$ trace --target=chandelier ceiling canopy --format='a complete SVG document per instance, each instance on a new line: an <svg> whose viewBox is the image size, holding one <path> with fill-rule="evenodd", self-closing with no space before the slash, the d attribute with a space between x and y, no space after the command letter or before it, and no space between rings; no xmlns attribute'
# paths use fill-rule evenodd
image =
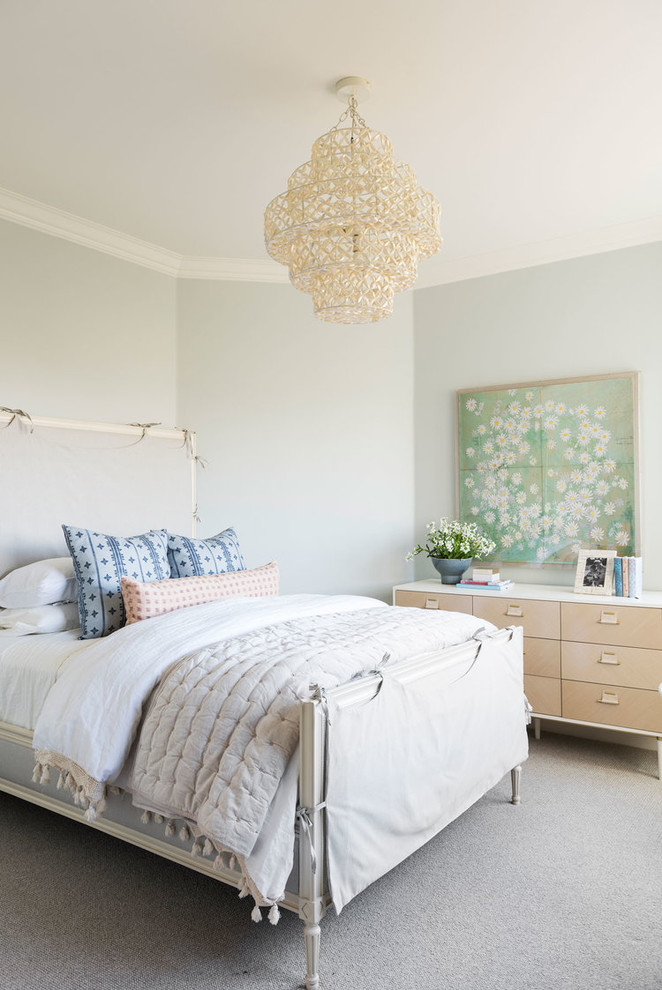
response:
<svg viewBox="0 0 662 990"><path fill-rule="evenodd" d="M316 315L324 321L342 323L369 323L392 313L394 293L411 287L416 281L418 260L437 253L442 245L439 229L440 206L435 196L419 187L412 167L394 160L391 142L385 135L369 128L358 112L358 97L369 92L369 83L359 77L347 77L336 82L336 92L349 103L334 127L314 142L310 161L300 166L290 175L287 191L276 197L265 210L265 242L268 253L277 261L288 266L292 285L312 295Z"/></svg>

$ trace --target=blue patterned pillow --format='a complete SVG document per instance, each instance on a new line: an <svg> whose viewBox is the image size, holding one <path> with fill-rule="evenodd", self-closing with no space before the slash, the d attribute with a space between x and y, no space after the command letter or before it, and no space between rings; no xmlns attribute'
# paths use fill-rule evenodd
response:
<svg viewBox="0 0 662 990"><path fill-rule="evenodd" d="M84 529L63 525L64 535L73 561L78 587L78 602L82 639L100 638L124 626L126 617L121 590L121 577L126 576L138 581L150 581L168 579L169 574L167 530L154 530L141 535L127 538L115 537Z"/></svg>
<svg viewBox="0 0 662 990"><path fill-rule="evenodd" d="M215 536L202 540L168 533L168 556L172 578L214 574L246 569L241 552L237 536L233 528L228 528Z"/></svg>

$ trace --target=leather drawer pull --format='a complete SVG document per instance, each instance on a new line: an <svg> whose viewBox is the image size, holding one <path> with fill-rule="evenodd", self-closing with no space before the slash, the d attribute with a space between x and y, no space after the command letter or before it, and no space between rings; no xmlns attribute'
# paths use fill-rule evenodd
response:
<svg viewBox="0 0 662 990"><path fill-rule="evenodd" d="M521 605L509 604L505 614L508 616L523 617L522 607Z"/></svg>
<svg viewBox="0 0 662 990"><path fill-rule="evenodd" d="M615 705L619 704L618 696L615 692L611 692L603 690L602 695L600 699L598 699L599 703Z"/></svg>
<svg viewBox="0 0 662 990"><path fill-rule="evenodd" d="M618 619L617 614L613 611L606 610L602 609L601 612L600 617L598 621L599 624L620 624L620 620Z"/></svg>
<svg viewBox="0 0 662 990"><path fill-rule="evenodd" d="M439 600L432 598L427 598L425 604L425 609L439 609Z"/></svg>
<svg viewBox="0 0 662 990"><path fill-rule="evenodd" d="M621 663L616 654L608 651L603 651L600 658L597 661L598 663L612 665L620 665Z"/></svg>

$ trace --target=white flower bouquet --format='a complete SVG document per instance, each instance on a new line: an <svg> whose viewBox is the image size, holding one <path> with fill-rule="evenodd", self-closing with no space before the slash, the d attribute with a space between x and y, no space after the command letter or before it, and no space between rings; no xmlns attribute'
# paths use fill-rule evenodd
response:
<svg viewBox="0 0 662 990"><path fill-rule="evenodd" d="M427 526L426 544L417 546L407 554L406 559L411 560L420 553L432 558L455 559L483 558L488 556L495 548L496 544L487 537L482 534L475 523L463 523L453 520L442 518L438 525L431 521Z"/></svg>

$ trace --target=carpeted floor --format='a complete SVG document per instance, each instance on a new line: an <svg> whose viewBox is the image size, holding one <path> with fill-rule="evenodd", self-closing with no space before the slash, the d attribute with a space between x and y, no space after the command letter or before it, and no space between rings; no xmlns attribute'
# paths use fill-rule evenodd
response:
<svg viewBox="0 0 662 990"><path fill-rule="evenodd" d="M509 777L414 856L359 896L338 918L331 911L322 923L321 972L324 990L658 990L662 985L662 789L653 752L548 734L531 743L531 756L524 766L521 807L509 805ZM9 990L294 990L305 972L302 922L286 911L277 927L250 922L250 908L229 887L0 793L0 989Z"/></svg>

